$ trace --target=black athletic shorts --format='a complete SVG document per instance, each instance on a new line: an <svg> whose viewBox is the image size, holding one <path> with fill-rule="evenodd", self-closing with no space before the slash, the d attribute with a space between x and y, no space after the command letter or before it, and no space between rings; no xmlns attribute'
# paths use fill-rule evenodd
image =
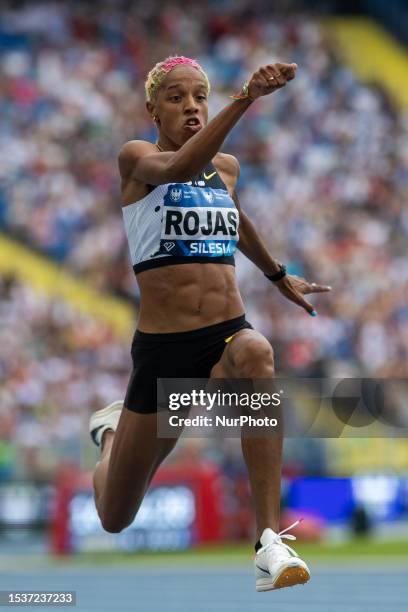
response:
<svg viewBox="0 0 408 612"><path fill-rule="evenodd" d="M247 322L244 314L242 316L213 325L191 331L172 333L147 333L136 330L132 344L131 352L133 363L133 369L128 386L124 404L129 409L138 413L153 413L157 411L157 378L209 378L212 367L219 361L229 338L242 329L253 329L251 324Z"/></svg>

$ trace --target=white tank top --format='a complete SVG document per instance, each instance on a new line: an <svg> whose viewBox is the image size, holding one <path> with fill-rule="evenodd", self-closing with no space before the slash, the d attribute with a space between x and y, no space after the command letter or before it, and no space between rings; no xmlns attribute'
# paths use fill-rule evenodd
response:
<svg viewBox="0 0 408 612"><path fill-rule="evenodd" d="M217 263L234 265L234 254L238 240L239 213L223 182L211 163L199 175L184 183L170 183L153 187L149 194L142 199L122 208L124 221L133 267L136 274L144 270L161 266L190 263Z"/></svg>

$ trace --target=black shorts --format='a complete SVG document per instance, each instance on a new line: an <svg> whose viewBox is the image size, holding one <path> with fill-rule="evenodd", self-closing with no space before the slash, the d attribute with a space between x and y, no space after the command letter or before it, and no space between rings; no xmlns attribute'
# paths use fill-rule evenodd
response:
<svg viewBox="0 0 408 612"><path fill-rule="evenodd" d="M228 339L234 334L243 329L253 329L251 324L247 322L244 314L242 316L213 325L191 331L172 333L147 333L136 330L132 344L131 352L133 363L133 369L128 386L124 404L129 409L138 413L153 413L157 411L157 378L209 378L211 370L216 363L220 360Z"/></svg>

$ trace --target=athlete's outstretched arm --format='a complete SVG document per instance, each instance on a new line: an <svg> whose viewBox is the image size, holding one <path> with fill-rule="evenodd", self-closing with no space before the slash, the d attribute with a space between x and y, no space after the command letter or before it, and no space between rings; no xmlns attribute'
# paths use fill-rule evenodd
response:
<svg viewBox="0 0 408 612"><path fill-rule="evenodd" d="M266 275L272 275L280 271L280 262L271 256L252 222L246 214L241 209L238 198L234 191L233 199L240 213L239 238L238 247L241 252L248 258ZM304 279L293 275L287 275L280 280L274 283L281 293L287 298L305 309L310 314L315 313L313 305L304 298L305 294L326 292L331 290L330 286L321 285L314 283L310 283Z"/></svg>
<svg viewBox="0 0 408 612"><path fill-rule="evenodd" d="M297 68L296 64L275 63L262 67L254 73L249 81L248 92L251 99L245 99L235 100L221 111L204 127L180 147L177 151L158 153L151 144L143 141L130 141L123 146L119 156L119 165L122 176L128 175L130 169L134 179L153 185L163 184L172 181L185 182L204 168L218 152L226 137L253 101L259 97L272 93L294 78ZM155 112L155 105L149 102L149 111L153 116Z"/></svg>

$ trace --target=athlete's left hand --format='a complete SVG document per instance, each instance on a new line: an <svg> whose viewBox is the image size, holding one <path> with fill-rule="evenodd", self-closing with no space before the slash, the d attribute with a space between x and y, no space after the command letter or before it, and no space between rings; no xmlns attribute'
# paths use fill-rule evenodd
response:
<svg viewBox="0 0 408 612"><path fill-rule="evenodd" d="M274 284L285 297L303 308L312 316L316 316L316 312L312 304L306 300L303 296L307 294L327 292L331 291L331 287L314 283L310 283L301 277L294 275L287 275L274 283Z"/></svg>

